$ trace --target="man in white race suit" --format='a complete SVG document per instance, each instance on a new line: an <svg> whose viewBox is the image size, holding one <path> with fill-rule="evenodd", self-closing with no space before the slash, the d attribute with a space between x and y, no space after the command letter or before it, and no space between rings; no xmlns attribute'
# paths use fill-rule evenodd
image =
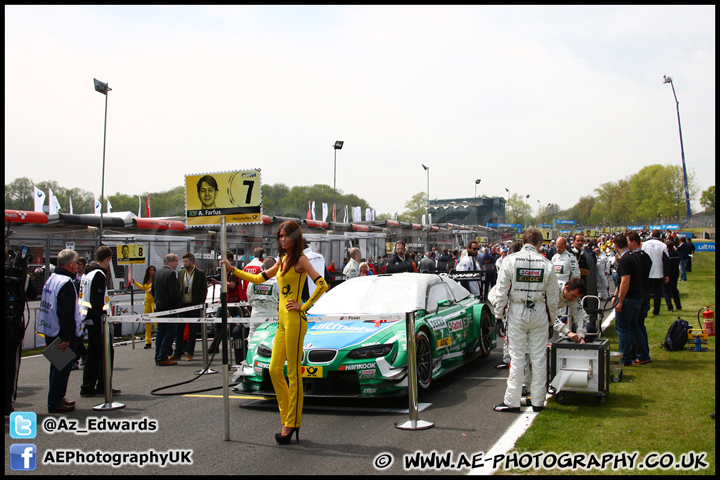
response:
<svg viewBox="0 0 720 480"><path fill-rule="evenodd" d="M489 300L493 307L497 320L507 319L508 341L511 361L511 365L504 402L493 407L495 411L508 412L519 412L522 386L526 360L524 355L529 354L532 367L532 381L530 391L534 411L540 411L544 406L546 391L546 347L548 339L548 327L554 323L558 310L558 301L559 291L557 278L553 264L538 252L543 239L542 235L536 228L528 228L523 237L523 247L519 252L509 255L504 261L495 287L489 295Z"/></svg>

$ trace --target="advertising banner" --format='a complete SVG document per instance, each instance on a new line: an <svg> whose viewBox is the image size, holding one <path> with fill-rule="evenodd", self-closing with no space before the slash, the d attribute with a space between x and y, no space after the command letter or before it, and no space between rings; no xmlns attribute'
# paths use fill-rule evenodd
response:
<svg viewBox="0 0 720 480"><path fill-rule="evenodd" d="M187 227L193 227L209 225L219 225L223 216L227 225L238 225L262 223L262 205L260 169L229 172L219 172L204 174L185 175L186 223Z"/></svg>
<svg viewBox="0 0 720 480"><path fill-rule="evenodd" d="M693 244L695 245L696 251L697 252L715 252L715 242L698 241L694 241Z"/></svg>

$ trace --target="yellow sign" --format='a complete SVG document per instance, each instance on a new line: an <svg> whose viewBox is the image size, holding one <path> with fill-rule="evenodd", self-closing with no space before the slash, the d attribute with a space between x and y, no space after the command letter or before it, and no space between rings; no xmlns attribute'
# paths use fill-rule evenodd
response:
<svg viewBox="0 0 720 480"><path fill-rule="evenodd" d="M477 242L482 245L486 245L490 242L488 242L488 237L476 237Z"/></svg>
<svg viewBox="0 0 720 480"><path fill-rule="evenodd" d="M262 203L260 169L240 171L189 175L185 175L186 226L190 227L220 224L221 218L225 217L226 225L262 223Z"/></svg>
<svg viewBox="0 0 720 480"><path fill-rule="evenodd" d="M442 348L447 347L452 345L452 340L451 336L446 338L438 339L437 342L437 348Z"/></svg>
<svg viewBox="0 0 720 480"><path fill-rule="evenodd" d="M323 378L323 366L302 366L302 378Z"/></svg>
<svg viewBox="0 0 720 480"><path fill-rule="evenodd" d="M389 254L393 254L394 252L395 247L396 243L391 243L387 242L386 245L386 253Z"/></svg>
<svg viewBox="0 0 720 480"><path fill-rule="evenodd" d="M117 265L143 264L146 262L146 246L143 244L123 244L117 246Z"/></svg>
<svg viewBox="0 0 720 480"><path fill-rule="evenodd" d="M515 238L518 240L522 240L523 238L523 234L521 233L519 233L515 235Z"/></svg>
<svg viewBox="0 0 720 480"><path fill-rule="evenodd" d="M550 243L551 237L551 233L552 233L550 229L538 229L542 235L543 241L543 243Z"/></svg>
<svg viewBox="0 0 720 480"><path fill-rule="evenodd" d="M600 235L598 231L594 229L586 229L584 232L584 237L589 238L598 238Z"/></svg>

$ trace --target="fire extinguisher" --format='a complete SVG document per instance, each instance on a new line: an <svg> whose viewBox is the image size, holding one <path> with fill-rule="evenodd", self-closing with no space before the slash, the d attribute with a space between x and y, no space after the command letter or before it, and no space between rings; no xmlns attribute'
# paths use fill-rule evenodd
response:
<svg viewBox="0 0 720 480"><path fill-rule="evenodd" d="M702 319L704 328L707 332L708 336L715 336L714 313L709 306L700 309L698 313L698 323L700 319L700 312L702 312Z"/></svg>

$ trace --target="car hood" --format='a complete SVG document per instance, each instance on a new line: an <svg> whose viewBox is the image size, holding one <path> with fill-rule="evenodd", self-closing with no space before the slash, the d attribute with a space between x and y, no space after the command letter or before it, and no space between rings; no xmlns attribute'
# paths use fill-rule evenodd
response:
<svg viewBox="0 0 720 480"><path fill-rule="evenodd" d="M378 323L363 321L344 321L331 321L309 322L304 344L304 349L341 349L361 344L368 341L371 337L375 337L373 341L380 342L381 338L389 337L399 327L404 325L404 322L396 321Z"/></svg>

